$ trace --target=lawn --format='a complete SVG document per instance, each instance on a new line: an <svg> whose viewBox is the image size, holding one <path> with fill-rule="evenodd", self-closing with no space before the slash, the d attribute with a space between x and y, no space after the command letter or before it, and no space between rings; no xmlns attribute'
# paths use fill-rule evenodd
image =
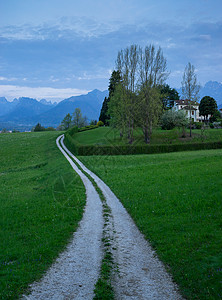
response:
<svg viewBox="0 0 222 300"><path fill-rule="evenodd" d="M222 129L205 129L204 131L198 130L192 130L193 136L191 140L189 137L189 129L186 133L188 138L181 138L182 132L176 128L172 130L162 130L159 128L153 129L153 134L151 140L151 145L158 144L176 144L180 143L205 142L222 141ZM119 131L110 127L101 127L96 129L85 131L80 132L75 134L73 138L78 143L82 145L124 145L128 144L127 138L120 138ZM143 139L142 130L137 128L134 133L135 141L134 139L134 144L145 144Z"/></svg>
<svg viewBox="0 0 222 300"><path fill-rule="evenodd" d="M78 158L104 180L119 198L145 236L156 250L160 258L165 264L167 269L172 274L174 279L179 285L182 295L188 299L221 299L222 263L222 220L222 150L197 151L150 155L118 156L83 156Z"/></svg>
<svg viewBox="0 0 222 300"><path fill-rule="evenodd" d="M0 245L0 299L17 299L26 289L29 283L40 278L43 273L51 264L61 251L62 251L76 229L81 218L85 203L85 189L80 179L72 169L69 164L58 149L55 142L58 132L41 132L39 133L30 133L0 134Z"/></svg>

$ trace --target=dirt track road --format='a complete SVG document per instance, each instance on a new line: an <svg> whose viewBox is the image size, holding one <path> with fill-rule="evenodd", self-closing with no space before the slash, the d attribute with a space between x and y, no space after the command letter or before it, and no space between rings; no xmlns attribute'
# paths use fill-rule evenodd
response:
<svg viewBox="0 0 222 300"><path fill-rule="evenodd" d="M117 198L105 183L93 173L84 166L65 146L63 142L63 136L60 136L57 140L58 147L74 169L80 176L86 188L87 202L83 218L76 233L74 233L73 239L65 252L61 254L55 263L48 271L41 281L31 285L31 294L28 296L23 296L27 299L93 299L93 294L94 286L99 276L102 254L102 232L104 222L102 212L102 205L98 194L90 181L77 166L75 162L87 173L93 178L102 192L111 211L112 223L109 227L112 245L112 252L115 262L118 267L118 272L113 272L113 285L116 299L160 299L158 300L170 299L174 300L182 298L179 293L169 274L165 270L164 265L160 262L148 243L144 238L125 209Z"/></svg>

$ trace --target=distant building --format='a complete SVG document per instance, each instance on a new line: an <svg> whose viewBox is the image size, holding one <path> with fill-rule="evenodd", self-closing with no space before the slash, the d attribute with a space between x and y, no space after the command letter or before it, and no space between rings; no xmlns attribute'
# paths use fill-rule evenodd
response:
<svg viewBox="0 0 222 300"><path fill-rule="evenodd" d="M190 101L186 99L187 100L175 100L174 103L174 108L176 111L180 110L184 110L186 113L188 119L190 119L190 114L191 112L191 117L194 122L200 122L204 121L204 117L199 115L199 103L195 101L191 101L191 110L190 107ZM208 119L209 119L211 115L208 115Z"/></svg>

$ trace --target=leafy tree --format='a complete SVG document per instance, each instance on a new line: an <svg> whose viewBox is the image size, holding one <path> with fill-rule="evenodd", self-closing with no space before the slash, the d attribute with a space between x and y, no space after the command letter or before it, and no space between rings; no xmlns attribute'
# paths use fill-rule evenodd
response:
<svg viewBox="0 0 222 300"><path fill-rule="evenodd" d="M206 121L208 117L208 115L215 115L218 110L217 103L214 98L213 98L209 96L206 96L201 99L199 107L200 115L204 116L204 121Z"/></svg>
<svg viewBox="0 0 222 300"><path fill-rule="evenodd" d="M121 77L119 82L115 89L114 93L110 99L109 110L111 118L111 125L120 129L121 135L126 134L131 144L133 140L133 134L135 126L141 126L143 130L145 143L149 143L153 126L157 123L161 109L161 98L159 86L162 86L167 76L166 69L166 60L163 55L161 48L157 49L157 51L153 45L146 46L144 50L136 45L133 45L118 52L116 65Z"/></svg>
<svg viewBox="0 0 222 300"><path fill-rule="evenodd" d="M179 100L179 93L173 88L169 88L171 87L167 84L165 84L159 87L160 89L162 105L163 111L172 108L174 106L174 102L175 100Z"/></svg>
<svg viewBox="0 0 222 300"><path fill-rule="evenodd" d="M82 116L82 114L80 108L76 108L73 114L73 125L79 127L77 128L83 127L87 125L87 118Z"/></svg>
<svg viewBox="0 0 222 300"><path fill-rule="evenodd" d="M195 67L189 62L185 69L183 77L182 86L182 93L185 98L189 100L190 121L190 138L192 135L192 115L191 117L192 102L190 101L197 101L200 88L200 86L197 82L197 77L195 73Z"/></svg>
<svg viewBox="0 0 222 300"><path fill-rule="evenodd" d="M127 113L126 115L128 98L127 95L128 91L125 89L122 83L119 83L116 87L115 92L113 95L110 100L109 107L109 113L111 117L110 121L110 125L115 128L118 128L120 131L120 135L121 137L125 134L127 133L128 124L127 123Z"/></svg>
<svg viewBox="0 0 222 300"><path fill-rule="evenodd" d="M120 107L124 109L124 118L121 119L121 124L123 125L122 131L127 130L127 136L130 144L133 142L133 137L134 129L136 125L136 119L137 109L136 111L137 103L137 99L135 91L137 78L136 75L137 75L139 59L139 50L140 48L136 45L132 45L118 52L116 65L119 72L121 76L121 87L122 97L124 104Z"/></svg>
<svg viewBox="0 0 222 300"><path fill-rule="evenodd" d="M211 123L219 121L220 124L220 121L219 120L221 119L221 115L219 111L217 109L213 114L212 116L211 114L210 121Z"/></svg>
<svg viewBox="0 0 222 300"><path fill-rule="evenodd" d="M160 91L158 87L163 84L167 77L166 68L166 60L164 56L161 47L156 52L154 45L148 45L144 50L140 49L140 82L139 105L140 110L139 114L140 124L143 130L145 143L149 143L152 133L152 129L156 124L158 120L161 110L161 98Z"/></svg>
<svg viewBox="0 0 222 300"><path fill-rule="evenodd" d="M40 125L42 124L38 123L37 124L34 129L34 132L45 131L45 128Z"/></svg>
<svg viewBox="0 0 222 300"><path fill-rule="evenodd" d="M64 118L62 122L61 123L63 129L66 130L67 130L71 127L72 123L72 118L70 114L68 113Z"/></svg>

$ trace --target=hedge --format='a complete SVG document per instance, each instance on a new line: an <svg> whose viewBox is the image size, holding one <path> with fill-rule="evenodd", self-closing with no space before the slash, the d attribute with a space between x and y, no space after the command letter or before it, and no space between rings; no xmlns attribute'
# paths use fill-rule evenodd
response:
<svg viewBox="0 0 222 300"><path fill-rule="evenodd" d="M140 154L146 154L165 153L183 151L201 150L212 149L222 149L222 141L204 143L204 142L200 143L180 144L173 144L165 145L167 144L160 145L162 144L156 145L126 145L122 146L114 145L105 146L95 145L82 145L76 142L68 132L65 135L65 141L64 139L65 144L69 150L73 153L77 155L83 156L96 155L117 155Z"/></svg>

